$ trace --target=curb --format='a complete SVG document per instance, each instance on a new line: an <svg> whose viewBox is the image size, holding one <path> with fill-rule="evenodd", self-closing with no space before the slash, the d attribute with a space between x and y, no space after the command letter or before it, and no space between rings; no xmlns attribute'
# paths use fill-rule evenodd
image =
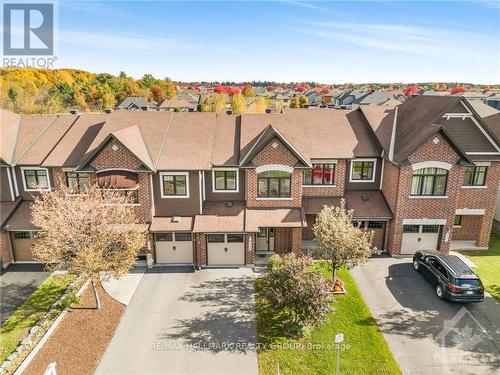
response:
<svg viewBox="0 0 500 375"><path fill-rule="evenodd" d="M67 313L70 307L66 307L59 315L54 321L41 338L33 348L27 356L16 369L12 374L15 375L20 375L25 370L48 339L55 330L62 320ZM90 281L86 281L80 288L75 295L78 297L81 295L88 285ZM61 297L62 300L66 295L66 294ZM75 279L75 284L78 279L79 278Z"/></svg>

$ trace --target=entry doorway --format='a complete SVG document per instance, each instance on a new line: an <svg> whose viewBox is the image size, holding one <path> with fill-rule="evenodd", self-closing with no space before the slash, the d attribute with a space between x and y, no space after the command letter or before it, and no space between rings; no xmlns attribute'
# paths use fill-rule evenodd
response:
<svg viewBox="0 0 500 375"><path fill-rule="evenodd" d="M256 245L256 251L263 252L274 252L275 246L275 235L276 231L275 228L269 227L260 227L257 234Z"/></svg>

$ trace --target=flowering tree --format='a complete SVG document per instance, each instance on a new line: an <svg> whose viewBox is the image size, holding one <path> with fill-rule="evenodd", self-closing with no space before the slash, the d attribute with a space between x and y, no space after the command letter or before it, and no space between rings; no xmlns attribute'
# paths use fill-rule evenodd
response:
<svg viewBox="0 0 500 375"><path fill-rule="evenodd" d="M456 85L458 86L456 86L451 90L450 91L450 95L451 95L463 92L465 91L465 88L462 86Z"/></svg>
<svg viewBox="0 0 500 375"><path fill-rule="evenodd" d="M305 326L321 324L325 320L326 316L332 309L331 305L333 298L328 291L328 287L325 278L317 271L308 271L307 266L309 261L292 253L283 256L275 255L271 258L268 267L268 272L263 278L264 289L262 288L264 295L272 307L284 313L287 317L286 327L289 333L294 334L300 334Z"/></svg>
<svg viewBox="0 0 500 375"><path fill-rule="evenodd" d="M328 206L324 206L317 218L313 229L317 243L316 255L320 258L330 261L332 268L332 278L334 282L336 278L336 270L340 268L345 267L349 269L365 261L371 254L373 233L356 228L353 224L352 210L347 210L344 199L342 199L339 207Z"/></svg>
<svg viewBox="0 0 500 375"><path fill-rule="evenodd" d="M86 189L85 194L72 194L68 188L63 186L59 189L50 191L41 191L32 204L33 224L40 229L41 237L33 246L34 258L44 263L49 270L67 270L71 273L77 274L92 282L97 308L101 307L96 285L100 284L100 279L120 278L133 266L139 251L145 247L147 236L145 226L139 225L132 206L128 205L130 198L116 191L100 189L93 185Z"/></svg>

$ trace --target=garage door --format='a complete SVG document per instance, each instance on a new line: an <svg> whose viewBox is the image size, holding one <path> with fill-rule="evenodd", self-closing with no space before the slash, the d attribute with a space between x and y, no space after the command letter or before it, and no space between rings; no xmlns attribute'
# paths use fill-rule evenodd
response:
<svg viewBox="0 0 500 375"><path fill-rule="evenodd" d="M164 264L193 264L193 242L191 233L184 233L180 232L174 233L159 233L155 234L156 262Z"/></svg>
<svg viewBox="0 0 500 375"><path fill-rule="evenodd" d="M207 249L208 255L207 264L214 266L236 265L240 266L245 264L244 247L244 234L207 234Z"/></svg>
<svg viewBox="0 0 500 375"><path fill-rule="evenodd" d="M417 251L422 250L438 250L438 243L440 235L440 225L403 225L403 234L401 254L413 254Z"/></svg>
<svg viewBox="0 0 500 375"><path fill-rule="evenodd" d="M13 249L14 261L19 262L30 262L34 261L32 253L32 246L36 239L36 232L30 231L16 231L12 232L11 231L12 249Z"/></svg>

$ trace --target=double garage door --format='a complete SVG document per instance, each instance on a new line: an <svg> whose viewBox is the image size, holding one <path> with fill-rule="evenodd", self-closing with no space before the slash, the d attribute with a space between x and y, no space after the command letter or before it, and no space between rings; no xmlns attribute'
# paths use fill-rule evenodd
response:
<svg viewBox="0 0 500 375"><path fill-rule="evenodd" d="M244 235L242 234L207 234L207 264L210 266L239 266L245 264L245 254Z"/></svg>
<svg viewBox="0 0 500 375"><path fill-rule="evenodd" d="M406 255L410 255L420 250L437 250L440 237L441 227L440 225L403 225L403 234L401 252L399 253Z"/></svg>
<svg viewBox="0 0 500 375"><path fill-rule="evenodd" d="M175 232L177 233L167 232L169 233L155 233L156 262L162 264L194 264L192 233Z"/></svg>

